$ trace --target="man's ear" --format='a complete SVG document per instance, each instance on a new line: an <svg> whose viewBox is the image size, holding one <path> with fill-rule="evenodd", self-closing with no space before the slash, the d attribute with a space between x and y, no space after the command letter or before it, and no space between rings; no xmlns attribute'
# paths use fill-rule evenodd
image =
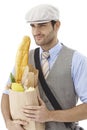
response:
<svg viewBox="0 0 87 130"><path fill-rule="evenodd" d="M59 19L58 21L56 21L55 27L56 31L58 31L61 23L60 23Z"/></svg>

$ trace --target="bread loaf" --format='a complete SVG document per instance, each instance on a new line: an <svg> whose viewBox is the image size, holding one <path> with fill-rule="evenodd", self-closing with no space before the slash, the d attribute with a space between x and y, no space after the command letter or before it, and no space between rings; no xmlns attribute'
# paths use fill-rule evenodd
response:
<svg viewBox="0 0 87 130"><path fill-rule="evenodd" d="M18 83L20 83L22 78L22 75L24 71L25 66L28 65L29 54L30 42L30 38L28 36L24 36L24 37L19 47L16 55L15 68L15 81Z"/></svg>

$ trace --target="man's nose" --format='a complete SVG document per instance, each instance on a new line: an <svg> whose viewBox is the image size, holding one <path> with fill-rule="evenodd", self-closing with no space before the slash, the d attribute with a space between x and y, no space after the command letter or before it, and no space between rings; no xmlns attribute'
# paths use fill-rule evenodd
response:
<svg viewBox="0 0 87 130"><path fill-rule="evenodd" d="M41 31L39 27L36 27L34 30L34 34L37 35L41 33Z"/></svg>

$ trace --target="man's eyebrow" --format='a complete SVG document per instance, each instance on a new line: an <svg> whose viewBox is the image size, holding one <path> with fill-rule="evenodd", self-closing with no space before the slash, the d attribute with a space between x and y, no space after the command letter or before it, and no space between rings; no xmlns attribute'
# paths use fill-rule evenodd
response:
<svg viewBox="0 0 87 130"><path fill-rule="evenodd" d="M36 25L43 25L48 23L49 22L45 22L43 23L39 23ZM30 26L34 26L34 24L30 24Z"/></svg>
<svg viewBox="0 0 87 130"><path fill-rule="evenodd" d="M46 22L42 23L37 24L39 25L47 24L49 22Z"/></svg>
<svg viewBox="0 0 87 130"><path fill-rule="evenodd" d="M30 26L34 26L34 24L30 24Z"/></svg>

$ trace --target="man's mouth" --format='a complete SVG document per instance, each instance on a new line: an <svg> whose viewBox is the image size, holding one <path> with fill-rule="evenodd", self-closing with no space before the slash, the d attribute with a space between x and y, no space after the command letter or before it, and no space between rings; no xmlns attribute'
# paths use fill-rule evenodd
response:
<svg viewBox="0 0 87 130"><path fill-rule="evenodd" d="M42 38L42 36L40 35L36 35L35 38L37 40L41 40Z"/></svg>

